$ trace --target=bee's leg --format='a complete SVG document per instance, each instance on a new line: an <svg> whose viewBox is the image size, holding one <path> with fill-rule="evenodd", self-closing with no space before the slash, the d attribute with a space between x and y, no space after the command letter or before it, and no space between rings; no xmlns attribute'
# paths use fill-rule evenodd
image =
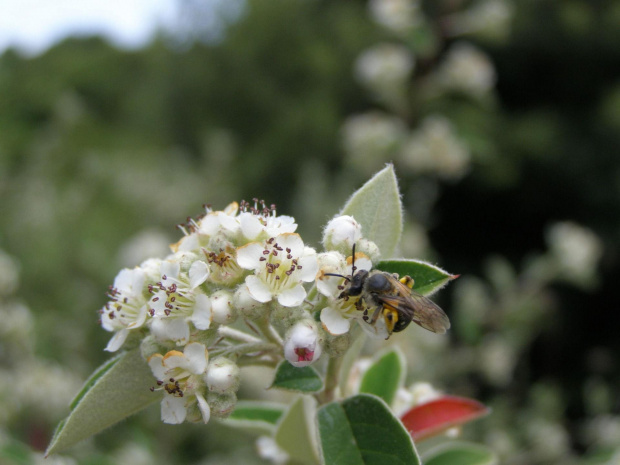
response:
<svg viewBox="0 0 620 465"><path fill-rule="evenodd" d="M414 282L413 278L411 278L411 277L407 275L400 279L400 282L404 284L411 289L413 288Z"/></svg>
<svg viewBox="0 0 620 465"><path fill-rule="evenodd" d="M375 325L376 322L378 318L381 313L382 307L380 304L379 306L377 306L370 320L369 324L374 325Z"/></svg>

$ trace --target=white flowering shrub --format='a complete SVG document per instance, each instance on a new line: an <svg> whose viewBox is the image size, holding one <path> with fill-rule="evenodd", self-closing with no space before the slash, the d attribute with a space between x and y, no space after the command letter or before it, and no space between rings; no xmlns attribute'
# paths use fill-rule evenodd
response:
<svg viewBox="0 0 620 465"><path fill-rule="evenodd" d="M412 322L439 334L451 327L447 315L427 297L456 277L435 266L415 260L392 259L402 228L400 196L392 166L388 166L362 187L324 228L321 252L305 244L292 217L278 215L275 208L260 201L233 203L220 212L207 207L204 214L181 227L185 237L171 246L172 253L163 259L153 258L132 269L121 269L109 291L109 302L99 311L102 328L112 334L105 350L119 354L95 372L73 402L70 416L60 425L47 451L54 454L155 402L159 404L162 422L170 424L224 420L231 426L268 430L258 441L259 455L276 463L333 463L341 445L332 441L336 433L349 446L347 461L374 453L388 454L391 460L421 463L412 439L421 440L467 420L443 415L454 400L416 394L419 388L404 389L404 361L402 353L391 349L365 365L355 358L366 335L380 339L395 337ZM274 370L272 387L303 394L289 405L237 399L243 366L268 366ZM431 406L435 420L421 424L415 409ZM464 398L477 417L487 409ZM381 425L375 432L362 429L364 423ZM384 439L371 446L374 434Z"/></svg>

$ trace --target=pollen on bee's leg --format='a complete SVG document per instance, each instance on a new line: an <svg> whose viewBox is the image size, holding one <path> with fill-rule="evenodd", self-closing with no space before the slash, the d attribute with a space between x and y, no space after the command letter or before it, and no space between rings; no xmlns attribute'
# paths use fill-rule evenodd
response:
<svg viewBox="0 0 620 465"><path fill-rule="evenodd" d="M414 283L414 279L407 275L400 279L400 282L404 284L411 289L413 288Z"/></svg>

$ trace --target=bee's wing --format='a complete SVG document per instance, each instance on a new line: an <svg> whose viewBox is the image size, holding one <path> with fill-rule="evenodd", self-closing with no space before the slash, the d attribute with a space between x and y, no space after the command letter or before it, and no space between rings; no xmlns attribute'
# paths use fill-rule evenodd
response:
<svg viewBox="0 0 620 465"><path fill-rule="evenodd" d="M445 333L450 327L450 322L446 314L439 306L429 299L421 295L411 291L406 285L398 282L399 286L400 295L390 295L382 294L376 296L381 302L411 316L412 321L424 328L430 331L441 334Z"/></svg>

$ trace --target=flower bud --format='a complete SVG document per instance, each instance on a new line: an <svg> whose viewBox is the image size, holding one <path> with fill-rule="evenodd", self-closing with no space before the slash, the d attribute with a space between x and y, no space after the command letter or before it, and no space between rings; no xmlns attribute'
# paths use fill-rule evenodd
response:
<svg viewBox="0 0 620 465"><path fill-rule="evenodd" d="M210 408L211 416L222 419L227 418L231 414L235 407L237 402L237 397L235 393L231 393L223 394L210 391L207 396L207 401Z"/></svg>
<svg viewBox="0 0 620 465"><path fill-rule="evenodd" d="M361 225L351 216L344 215L336 217L329 221L324 230L323 237L323 245L326 250L336 250L342 252L345 256L350 255L353 245L362 238Z"/></svg>
<svg viewBox="0 0 620 465"><path fill-rule="evenodd" d="M223 357L217 357L209 363L204 379L210 392L218 392L224 394L237 391L240 381L240 372L239 368L234 362L227 358Z"/></svg>
<svg viewBox="0 0 620 465"><path fill-rule="evenodd" d="M298 321L307 317L307 312L300 307L286 307L276 304L272 311L270 321L274 326L283 332L285 332Z"/></svg>
<svg viewBox="0 0 620 465"><path fill-rule="evenodd" d="M284 344L284 353L285 357L293 366L300 367L306 366L314 362L319 359L322 352L322 349L316 324L313 320L306 319L295 324L288 332Z"/></svg>
<svg viewBox="0 0 620 465"><path fill-rule="evenodd" d="M258 319L268 311L268 303L266 304L259 302L253 298L252 298L246 284L241 284L233 296L233 305L244 317L250 320Z"/></svg>
<svg viewBox="0 0 620 465"><path fill-rule="evenodd" d="M351 344L351 335L349 331L341 335L332 335L327 331L323 330L324 342L324 346L325 351L330 357L335 358L343 356L346 351L347 351Z"/></svg>
<svg viewBox="0 0 620 465"><path fill-rule="evenodd" d="M232 306L233 297L232 293L226 290L219 290L211 295L212 313L213 321L222 324L232 324L236 319L237 315L236 308Z"/></svg>
<svg viewBox="0 0 620 465"><path fill-rule="evenodd" d="M379 261L380 257L380 251L378 246L374 242L364 238L361 239L356 242L356 253L360 252L368 256L373 263Z"/></svg>

